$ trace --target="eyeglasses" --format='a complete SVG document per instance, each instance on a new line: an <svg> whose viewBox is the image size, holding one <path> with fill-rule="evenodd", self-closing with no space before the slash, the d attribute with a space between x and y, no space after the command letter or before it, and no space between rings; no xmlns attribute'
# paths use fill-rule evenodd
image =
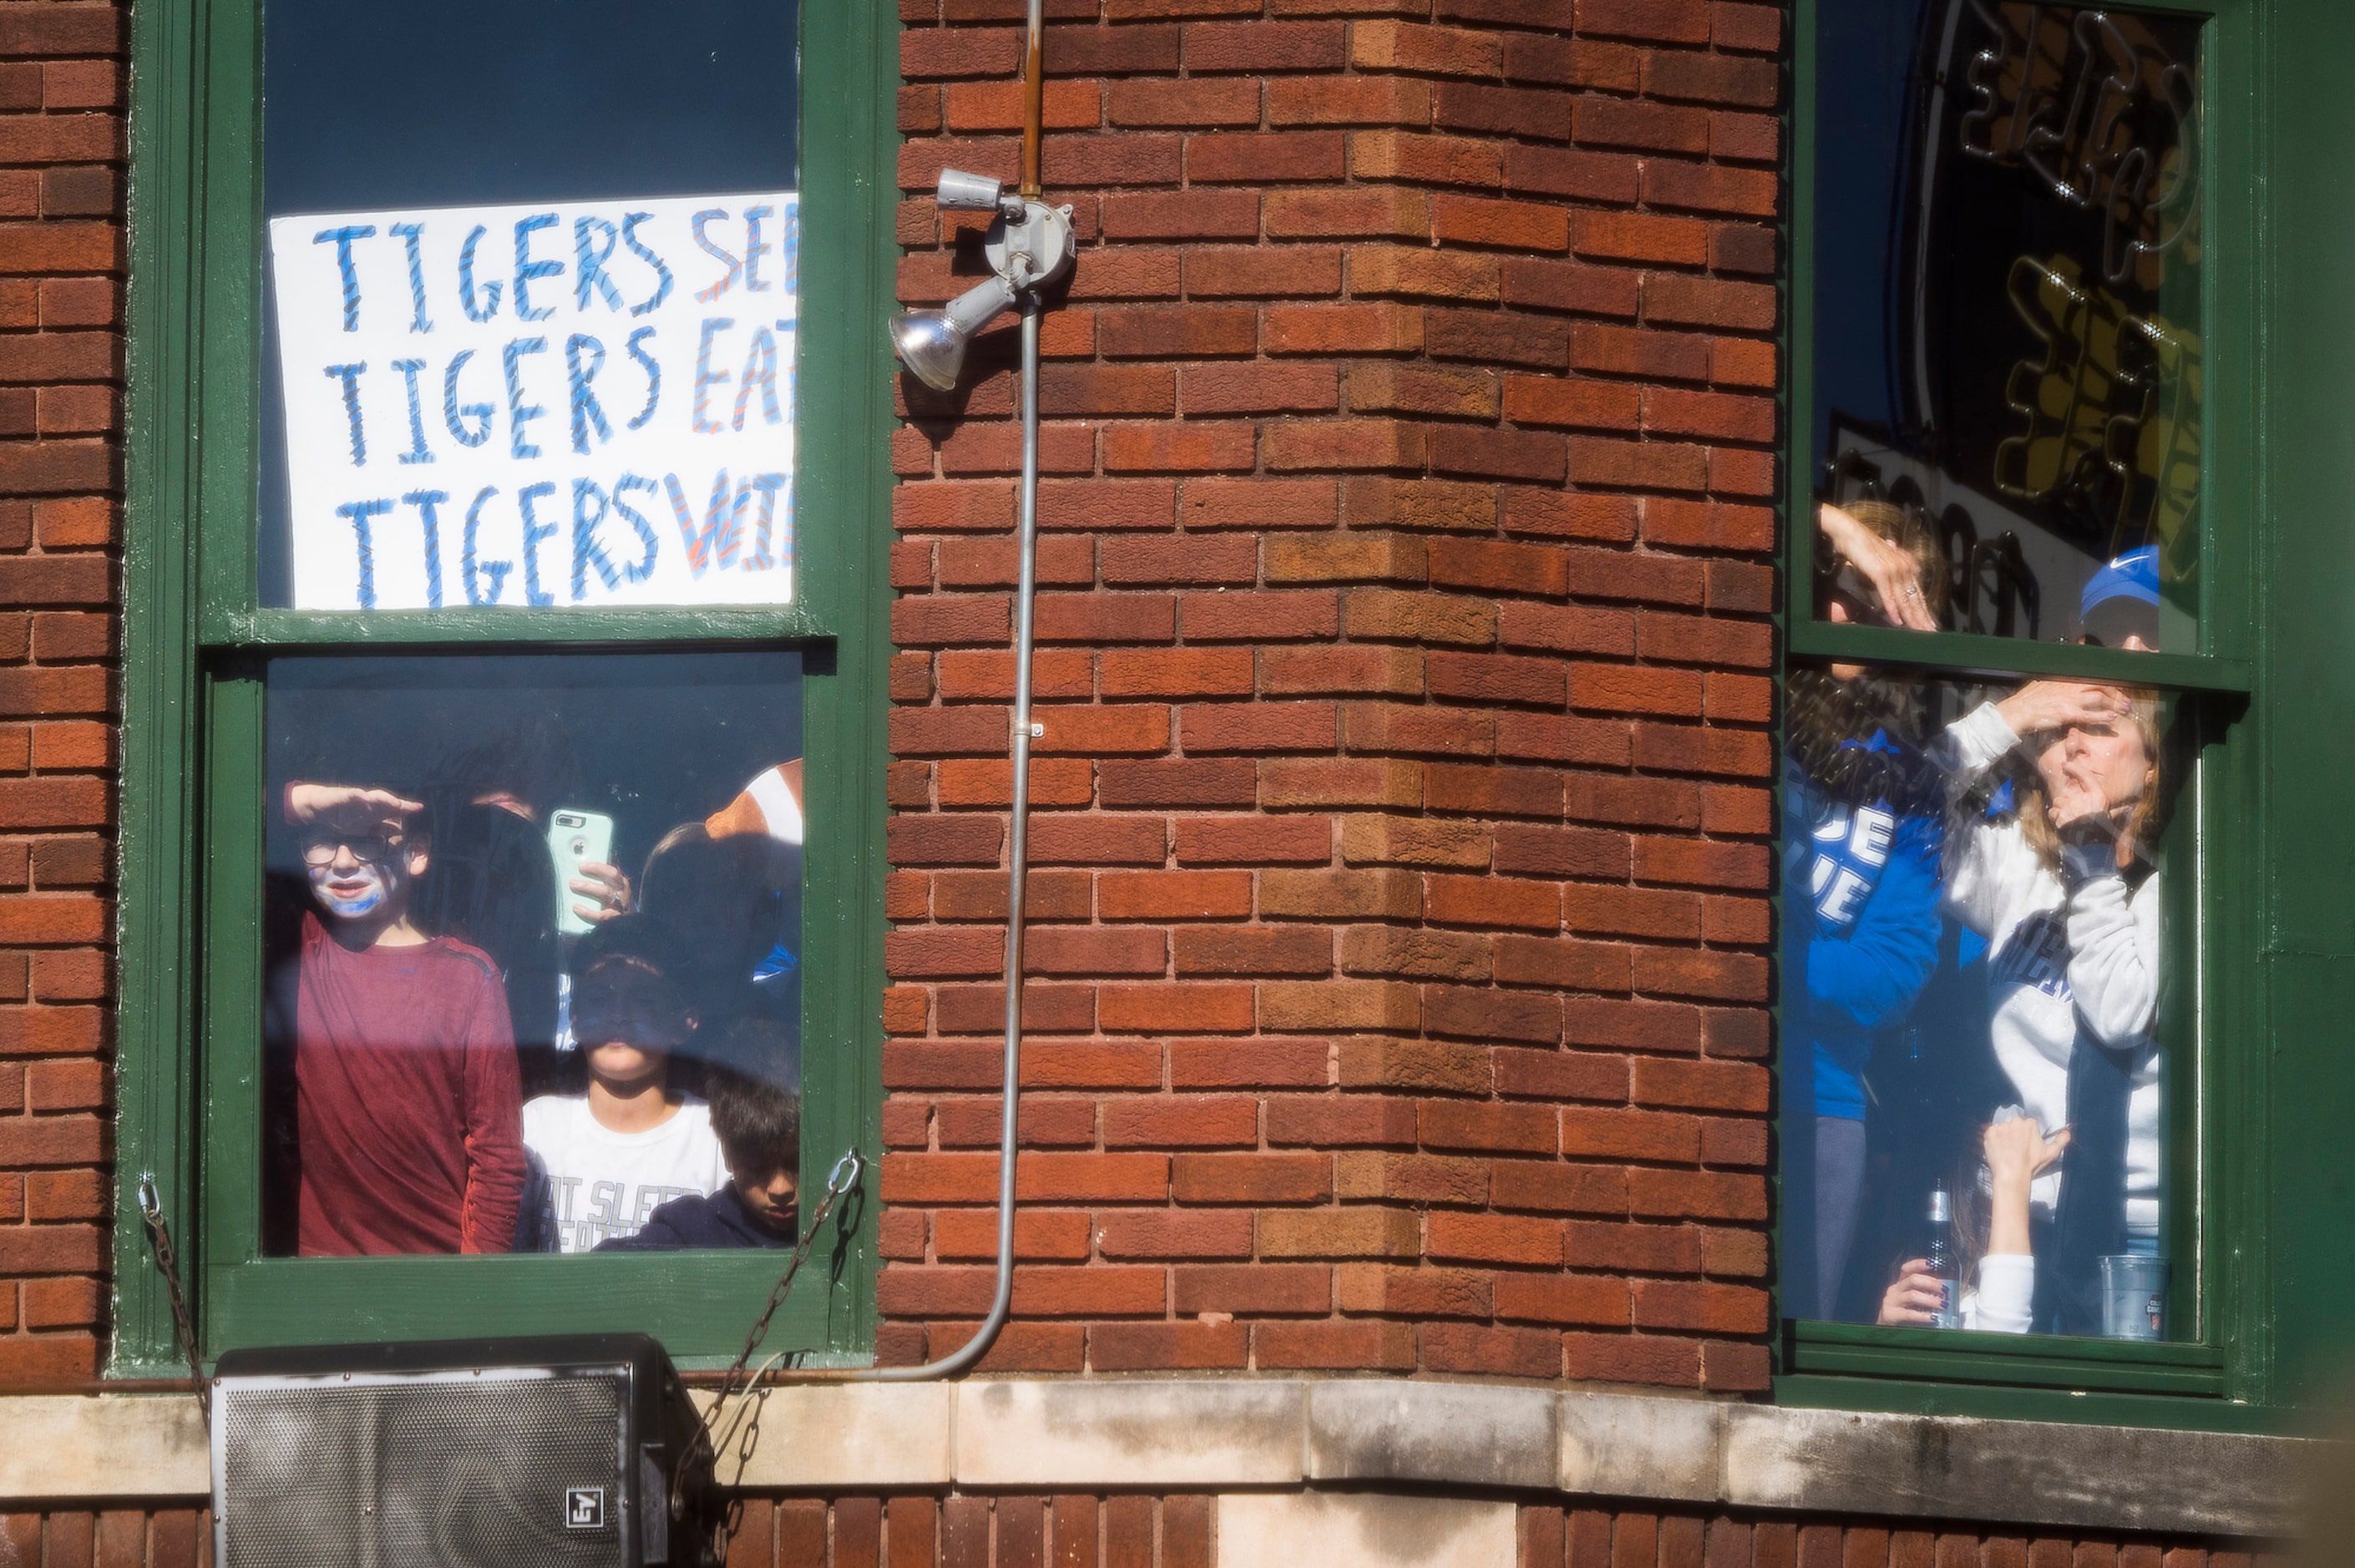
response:
<svg viewBox="0 0 2355 1568"><path fill-rule="evenodd" d="M382 863L389 861L405 842L405 835L378 832L362 834L329 832L307 836L301 846L304 863L314 867L325 867L336 860L339 850L348 849L356 859L364 863Z"/></svg>

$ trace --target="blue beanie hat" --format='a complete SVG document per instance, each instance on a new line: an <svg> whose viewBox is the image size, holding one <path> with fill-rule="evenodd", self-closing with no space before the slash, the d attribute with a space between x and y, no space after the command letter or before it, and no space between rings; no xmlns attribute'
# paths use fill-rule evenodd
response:
<svg viewBox="0 0 2355 1568"><path fill-rule="evenodd" d="M2097 605L2119 599L2132 599L2157 609L2159 603L2159 550L2157 545L2147 545L2120 555L2094 574L2083 588L2081 602L2081 619L2090 618Z"/></svg>

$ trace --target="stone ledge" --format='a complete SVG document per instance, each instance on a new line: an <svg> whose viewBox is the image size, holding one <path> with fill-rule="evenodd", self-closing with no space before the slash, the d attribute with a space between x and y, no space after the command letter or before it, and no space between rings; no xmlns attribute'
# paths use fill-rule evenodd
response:
<svg viewBox="0 0 2355 1568"><path fill-rule="evenodd" d="M2291 1534L2306 1439L1784 1408L1694 1399L1449 1383L1345 1378L972 1380L958 1384L786 1386L766 1395L761 1443L741 1484L759 1489L1185 1489L1447 1487L1806 1512L2275 1540ZM208 1454L194 1402L177 1395L0 1398L0 1503L198 1497L208 1491Z"/></svg>

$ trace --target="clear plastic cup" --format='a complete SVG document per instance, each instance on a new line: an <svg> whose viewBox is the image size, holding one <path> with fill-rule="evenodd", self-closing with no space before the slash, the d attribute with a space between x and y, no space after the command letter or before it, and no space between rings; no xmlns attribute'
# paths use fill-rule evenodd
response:
<svg viewBox="0 0 2355 1568"><path fill-rule="evenodd" d="M2103 1336L2115 1340L2158 1340L2163 1337L2168 1264L2163 1258L2134 1255L2104 1255L2099 1260L2102 1277Z"/></svg>

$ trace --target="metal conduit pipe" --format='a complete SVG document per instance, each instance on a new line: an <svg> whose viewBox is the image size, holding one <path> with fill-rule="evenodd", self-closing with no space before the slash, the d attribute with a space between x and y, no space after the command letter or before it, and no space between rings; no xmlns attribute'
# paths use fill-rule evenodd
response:
<svg viewBox="0 0 2355 1568"><path fill-rule="evenodd" d="M953 389L970 338L1009 303L1020 311L1021 476L1018 503L1018 569L1015 612L1016 684L1011 736L1013 777L1008 854L1008 907L1005 960L1004 1043L996 1266L991 1307L975 1333L949 1355L919 1366L794 1373L786 1381L921 1382L954 1376L970 1369L985 1356L1008 1319L1013 1284L1022 1018L1027 853L1032 718L1032 670L1039 468L1039 388L1041 289L1071 266L1075 251L1068 206L1053 209L1040 203L1043 0L1029 0L1024 64L1024 135L1019 193L1007 196L994 178L943 170L935 196L943 209L995 211L985 247L994 275L939 311L900 312L890 323L895 349L911 372L938 391Z"/></svg>
<svg viewBox="0 0 2355 1568"><path fill-rule="evenodd" d="M975 1335L945 1357L915 1367L859 1369L853 1381L914 1382L955 1376L979 1362L1003 1329L1010 1311L1015 1249L1016 1183L1021 1047L1029 757L1034 735L1031 717L1037 496L1039 451L1038 407L1040 302L1035 293L1026 293L1020 302L1022 474L1018 505L1018 561L1015 621L1016 682L1012 724L1012 789L1009 855L996 1263L993 1298L987 1313Z"/></svg>

